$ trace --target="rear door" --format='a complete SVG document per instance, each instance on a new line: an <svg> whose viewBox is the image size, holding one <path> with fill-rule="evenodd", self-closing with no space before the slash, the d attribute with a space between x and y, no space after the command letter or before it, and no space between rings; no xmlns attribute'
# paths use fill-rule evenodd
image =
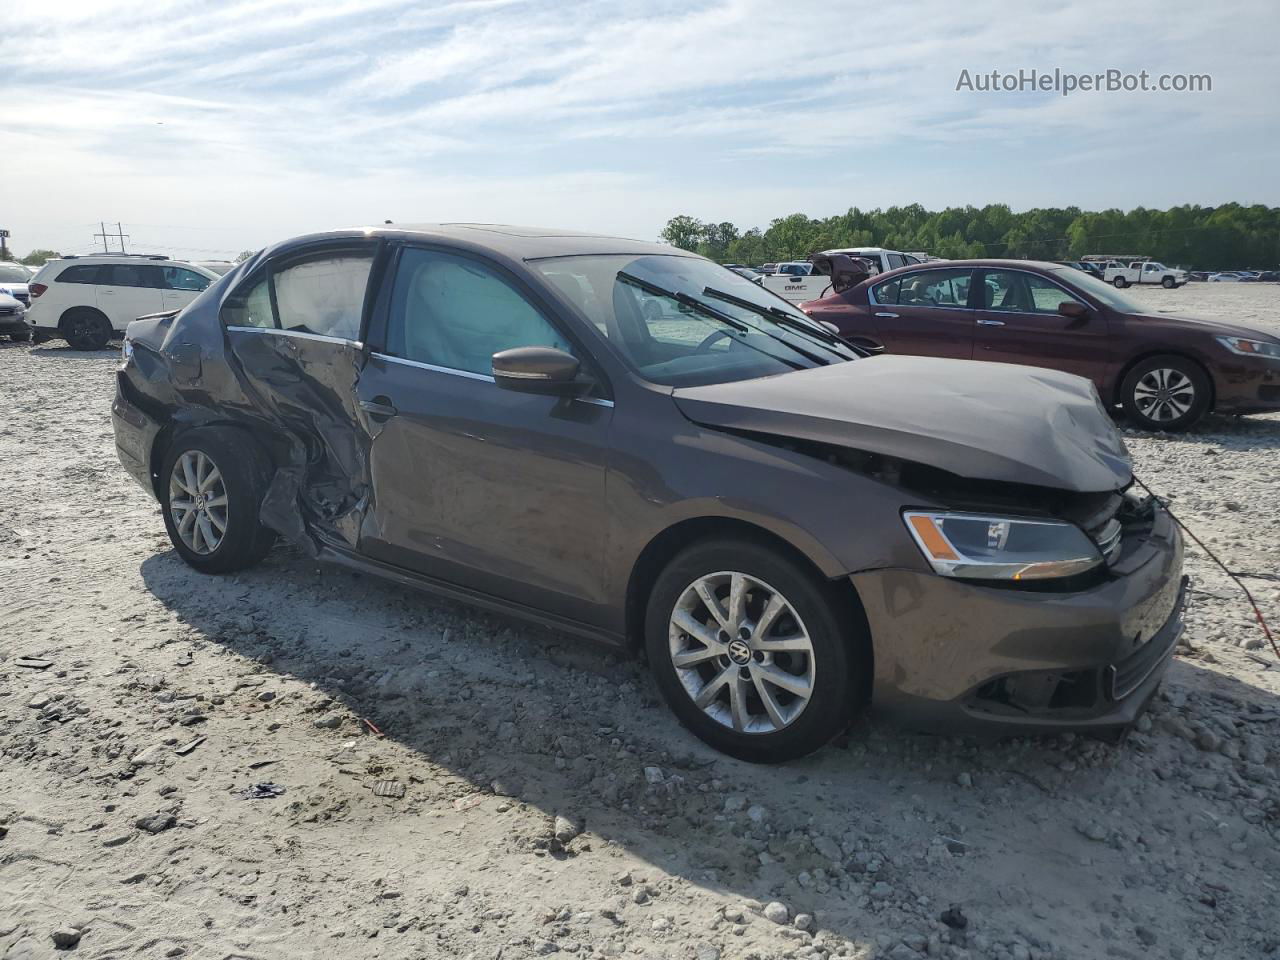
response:
<svg viewBox="0 0 1280 960"><path fill-rule="evenodd" d="M520 346L552 346L572 352L591 370L591 359L532 288L486 259L438 249L407 247L401 251L378 315L385 318L385 332L374 335L370 357L359 378L358 395L372 440L369 457L376 495L361 543L361 552L489 595L587 623L601 622L604 606L605 482L613 404L605 395L571 398L517 392L498 387L492 375L492 354Z"/></svg>
<svg viewBox="0 0 1280 960"><path fill-rule="evenodd" d="M329 241L283 252L243 279L223 302L221 313L229 346L245 377L234 387L244 391L255 414L265 417L290 447L287 465L276 473L261 509L268 524L300 543L319 540L341 548L355 549L362 519L370 501L366 438L363 433L354 390L363 357L360 339L370 274L379 249L376 241Z"/></svg>
<svg viewBox="0 0 1280 960"><path fill-rule="evenodd" d="M161 280L158 268L148 262L100 265L96 291L97 306L108 318L113 328L118 331L123 331L129 323L140 316L158 312L163 309L163 300L160 288Z"/></svg>
<svg viewBox="0 0 1280 960"><path fill-rule="evenodd" d="M869 304L879 343L890 353L962 359L972 359L973 352L975 311L967 304L973 273L971 269L944 268L920 270L898 275L873 286L869 289Z"/></svg>
<svg viewBox="0 0 1280 960"><path fill-rule="evenodd" d="M978 289L984 293L984 303L977 311L974 359L1046 367L1076 374L1093 380L1101 392L1103 375L1107 364L1107 324L1105 318L1067 287L1044 275L1015 269L995 270L983 270ZM1067 317L1058 312L1060 304L1069 301L1081 304L1089 311L1084 318Z"/></svg>

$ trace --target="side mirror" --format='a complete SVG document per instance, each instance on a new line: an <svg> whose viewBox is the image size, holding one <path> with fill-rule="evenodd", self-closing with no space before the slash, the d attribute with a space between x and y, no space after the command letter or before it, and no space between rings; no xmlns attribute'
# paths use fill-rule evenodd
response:
<svg viewBox="0 0 1280 960"><path fill-rule="evenodd" d="M1060 315L1073 319L1081 320L1086 319L1089 315L1089 310L1085 305L1075 301L1064 301L1059 303L1057 311Z"/></svg>
<svg viewBox="0 0 1280 960"><path fill-rule="evenodd" d="M589 381L579 380L580 361L568 353L554 348L533 346L512 348L492 355L492 370L496 383L503 388L527 393L569 395L581 392L589 386Z"/></svg>

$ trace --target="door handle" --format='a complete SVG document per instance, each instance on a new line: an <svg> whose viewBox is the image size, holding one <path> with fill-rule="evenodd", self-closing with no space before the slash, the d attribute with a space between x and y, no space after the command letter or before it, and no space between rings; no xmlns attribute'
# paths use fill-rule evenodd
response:
<svg viewBox="0 0 1280 960"><path fill-rule="evenodd" d="M991 326L1005 326L1005 321L986 318L980 318L976 321L978 325Z"/></svg>
<svg viewBox="0 0 1280 960"><path fill-rule="evenodd" d="M358 405L374 419L389 419L397 415L398 410L386 396L379 396L371 400L360 400Z"/></svg>
<svg viewBox="0 0 1280 960"><path fill-rule="evenodd" d="M894 319L899 318L899 314L890 312L876 312L875 316L879 318L892 318Z"/></svg>

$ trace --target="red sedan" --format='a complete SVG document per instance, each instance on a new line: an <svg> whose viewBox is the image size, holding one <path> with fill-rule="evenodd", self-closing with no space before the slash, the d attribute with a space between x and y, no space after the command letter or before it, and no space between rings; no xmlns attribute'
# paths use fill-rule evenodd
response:
<svg viewBox="0 0 1280 960"><path fill-rule="evenodd" d="M1017 260L934 261L877 274L849 289L801 305L809 316L835 325L847 340L870 351L1023 364L1065 371L1092 380L1106 406L1121 406L1137 427L1180 432L1209 412L1246 413L1280 410L1280 337L1248 326L1148 313L1143 305L1087 273L1058 264Z"/></svg>

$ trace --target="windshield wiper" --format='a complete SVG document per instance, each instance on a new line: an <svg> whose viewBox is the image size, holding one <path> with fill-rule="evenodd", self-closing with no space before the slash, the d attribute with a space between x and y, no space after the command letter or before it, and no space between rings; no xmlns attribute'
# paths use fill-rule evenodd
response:
<svg viewBox="0 0 1280 960"><path fill-rule="evenodd" d="M664 297L675 301L705 315L709 316L742 333L748 333L751 326L706 304L683 292L670 291L627 273L621 271L616 275L619 279L652 295Z"/></svg>
<svg viewBox="0 0 1280 960"><path fill-rule="evenodd" d="M620 270L616 276L620 281L636 287L649 294L666 298L688 307L703 316L712 318L744 334L749 334L753 330L764 333L772 339L783 344L793 351L807 358L812 362L822 364L821 359L758 328L737 319L683 292L670 291ZM781 362L796 370L804 369L802 365L791 359L779 356L750 343L745 339L736 339L738 343Z"/></svg>
<svg viewBox="0 0 1280 960"><path fill-rule="evenodd" d="M803 321L781 308L773 306L766 307L728 293L707 286L703 291L704 295L727 302L756 313L789 328L811 336L827 344L841 347L853 351L843 339L823 328L814 321Z"/></svg>

